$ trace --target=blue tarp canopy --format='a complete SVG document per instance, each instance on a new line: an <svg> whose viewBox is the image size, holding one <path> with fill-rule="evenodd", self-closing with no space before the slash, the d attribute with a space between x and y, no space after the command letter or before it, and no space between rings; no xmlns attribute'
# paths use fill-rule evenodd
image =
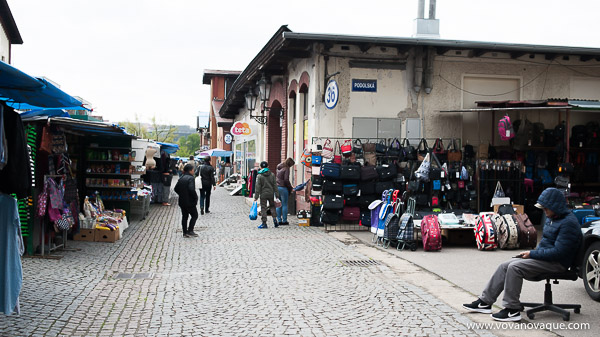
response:
<svg viewBox="0 0 600 337"><path fill-rule="evenodd" d="M32 77L4 62L0 61L0 100L6 101L8 105L18 110L48 108L67 108L71 110L78 109L83 109L82 103L64 92L45 79Z"/></svg>
<svg viewBox="0 0 600 337"><path fill-rule="evenodd" d="M156 142L161 146L161 150L163 150L169 154L172 154L178 151L179 149L179 145L170 143Z"/></svg>
<svg viewBox="0 0 600 337"><path fill-rule="evenodd" d="M37 109L35 110L31 110L24 112L20 113L22 119L30 118L39 116L52 117L69 117L69 113L62 109Z"/></svg>
<svg viewBox="0 0 600 337"><path fill-rule="evenodd" d="M219 148L215 148L210 150L202 151L199 155L199 156L204 157L228 157L232 155L234 153L231 151L227 151Z"/></svg>

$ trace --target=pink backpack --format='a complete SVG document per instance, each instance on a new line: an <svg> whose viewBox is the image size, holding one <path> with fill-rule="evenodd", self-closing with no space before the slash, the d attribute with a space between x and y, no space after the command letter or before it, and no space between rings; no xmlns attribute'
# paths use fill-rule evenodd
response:
<svg viewBox="0 0 600 337"><path fill-rule="evenodd" d="M438 251L442 249L442 241L441 232L439 224L437 215L426 215L421 222L421 236L423 244L424 251Z"/></svg>
<svg viewBox="0 0 600 337"><path fill-rule="evenodd" d="M508 115L507 115L500 119L498 123L498 131L501 138L503 141L509 140L515 137L515 133L512 124Z"/></svg>

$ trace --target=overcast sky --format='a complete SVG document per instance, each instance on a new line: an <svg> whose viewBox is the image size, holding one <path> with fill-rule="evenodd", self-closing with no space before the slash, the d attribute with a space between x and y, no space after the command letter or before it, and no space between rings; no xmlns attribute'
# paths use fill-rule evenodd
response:
<svg viewBox="0 0 600 337"><path fill-rule="evenodd" d="M30 75L46 77L57 83L69 94L81 97L91 102L95 112L114 122L135 119L136 114L143 120L148 120L155 114L159 121L195 126L195 117L199 111L209 112L209 86L201 84L203 69L243 70L280 26L286 24L292 31L358 35L410 37L412 33L412 24L417 12L417 0L378 1L332 0L274 1L222 0L218 1L188 0L8 0L12 12L25 44L13 46L13 65ZM440 34L442 39L453 39L592 47L600 48L597 17L600 12L600 1L582 0L438 0L437 16L440 20Z"/></svg>

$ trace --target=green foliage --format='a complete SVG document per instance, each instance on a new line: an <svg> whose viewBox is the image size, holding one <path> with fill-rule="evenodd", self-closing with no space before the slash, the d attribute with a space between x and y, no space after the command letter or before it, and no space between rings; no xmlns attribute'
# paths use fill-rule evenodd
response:
<svg viewBox="0 0 600 337"><path fill-rule="evenodd" d="M185 136L181 137L178 141L179 149L176 156L183 157L189 157L190 155L194 155L195 151L199 150L200 146L200 135L196 133L192 134Z"/></svg>

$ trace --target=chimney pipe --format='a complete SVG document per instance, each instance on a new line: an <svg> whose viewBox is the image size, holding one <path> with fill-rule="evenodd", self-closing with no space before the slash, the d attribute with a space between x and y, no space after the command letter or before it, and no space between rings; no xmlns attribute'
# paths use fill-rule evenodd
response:
<svg viewBox="0 0 600 337"><path fill-rule="evenodd" d="M429 13L429 19L435 19L436 11L436 0L430 0Z"/></svg>
<svg viewBox="0 0 600 337"><path fill-rule="evenodd" d="M424 19L425 5L425 0L419 0L418 4L418 8L417 19Z"/></svg>

